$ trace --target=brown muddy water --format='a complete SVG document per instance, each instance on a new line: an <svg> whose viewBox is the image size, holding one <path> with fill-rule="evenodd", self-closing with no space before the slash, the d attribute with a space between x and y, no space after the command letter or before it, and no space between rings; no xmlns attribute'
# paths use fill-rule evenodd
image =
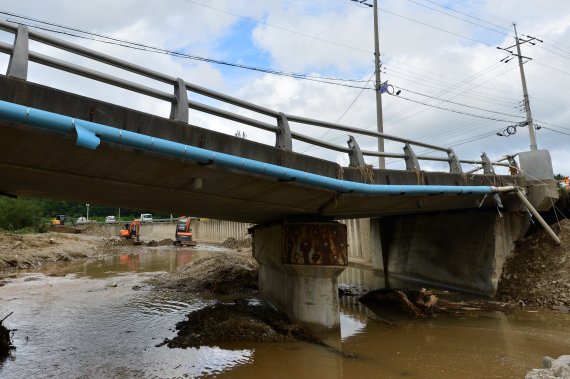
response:
<svg viewBox="0 0 570 379"><path fill-rule="evenodd" d="M13 339L17 349L9 359L0 365L0 378L174 378L201 377L236 378L523 378L526 372L541 365L543 355L557 356L570 353L570 315L551 311L519 310L510 314L473 311L470 315L460 318L439 317L431 320L402 320L389 324L351 298L341 300L341 333L327 336L327 341L347 354L343 355L332 349L303 342L278 344L262 343L223 344L219 346L187 349L170 349L165 346L155 347L166 338L174 337L174 324L184 319L187 313L205 306L213 301L167 292L155 291L144 284L145 280L158 272L170 271L201 256L200 251L178 250L167 247L156 252L139 255L122 255L80 264L72 264L21 275L0 287L0 316L14 312L5 322L6 327L14 330ZM343 283L367 284L382 279L365 270L350 268L339 278ZM66 276L49 276L54 270Z"/></svg>

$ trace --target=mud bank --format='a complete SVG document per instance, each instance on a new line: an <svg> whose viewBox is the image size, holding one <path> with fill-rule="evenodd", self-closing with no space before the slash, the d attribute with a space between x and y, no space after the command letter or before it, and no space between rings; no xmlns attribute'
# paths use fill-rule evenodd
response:
<svg viewBox="0 0 570 379"><path fill-rule="evenodd" d="M17 270L33 268L47 263L66 262L78 259L92 258L114 253L114 240L93 235L81 234L54 233L30 234L16 234L0 232L0 274L6 274Z"/></svg>
<svg viewBox="0 0 570 379"><path fill-rule="evenodd" d="M135 254L152 252L155 247L172 246L172 239L166 239L159 241L145 241L139 246L134 246L132 240L122 240L118 238L110 238L104 235L99 228L92 226L80 230L82 233L66 233L56 232L25 234L17 234L5 232L0 232L0 279L19 270L30 269L50 264L99 258L119 254Z"/></svg>

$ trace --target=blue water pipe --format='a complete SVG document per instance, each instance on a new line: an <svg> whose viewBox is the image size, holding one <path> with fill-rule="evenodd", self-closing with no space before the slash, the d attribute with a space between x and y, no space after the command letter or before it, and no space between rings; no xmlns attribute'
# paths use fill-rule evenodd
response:
<svg viewBox="0 0 570 379"><path fill-rule="evenodd" d="M58 132L76 135L78 145L91 149L96 149L102 141L191 160L203 164L214 164L218 166L270 177L285 181L294 181L307 185L335 191L368 195L428 195L451 194L455 195L486 194L501 192L506 192L509 187L477 186L412 185L388 185L368 184L341 180L298 170L222 153L128 131L100 124L28 107L0 100L0 119Z"/></svg>

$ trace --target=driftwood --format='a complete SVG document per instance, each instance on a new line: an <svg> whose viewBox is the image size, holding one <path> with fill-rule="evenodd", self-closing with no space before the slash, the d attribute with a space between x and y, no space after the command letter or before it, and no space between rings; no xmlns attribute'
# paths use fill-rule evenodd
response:
<svg viewBox="0 0 570 379"><path fill-rule="evenodd" d="M378 308L396 310L402 311L416 318L423 318L432 317L438 298L431 291L421 288L420 290L406 289L380 289L371 291L359 298L359 301L366 305L371 305Z"/></svg>
<svg viewBox="0 0 570 379"><path fill-rule="evenodd" d="M12 344L11 338L10 336L10 332L7 328L2 325L3 321L7 319L13 312L10 313L0 321L0 359L4 359L10 354L11 350L15 348Z"/></svg>

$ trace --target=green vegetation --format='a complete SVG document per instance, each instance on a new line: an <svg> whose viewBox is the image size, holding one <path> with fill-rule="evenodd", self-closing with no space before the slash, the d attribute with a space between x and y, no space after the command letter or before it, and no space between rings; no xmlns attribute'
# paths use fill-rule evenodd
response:
<svg viewBox="0 0 570 379"><path fill-rule="evenodd" d="M67 215L74 219L82 216L85 217L87 209L85 203L80 203L32 198L20 198L16 199L0 196L0 230L4 230L13 231L21 233L32 232L45 232L51 219L57 215ZM104 221L106 216L113 215L118 219L119 213L119 208L99 206L91 204L89 210L89 219L96 221ZM121 216L121 220L131 220L140 216L141 213L148 213L147 210L137 210L121 208L120 212ZM168 218L170 215L154 213L154 218Z"/></svg>
<svg viewBox="0 0 570 379"><path fill-rule="evenodd" d="M2 197L0 197L0 229L12 231L27 229L31 231L38 231L42 229L42 217L40 207L33 201L20 200Z"/></svg>

